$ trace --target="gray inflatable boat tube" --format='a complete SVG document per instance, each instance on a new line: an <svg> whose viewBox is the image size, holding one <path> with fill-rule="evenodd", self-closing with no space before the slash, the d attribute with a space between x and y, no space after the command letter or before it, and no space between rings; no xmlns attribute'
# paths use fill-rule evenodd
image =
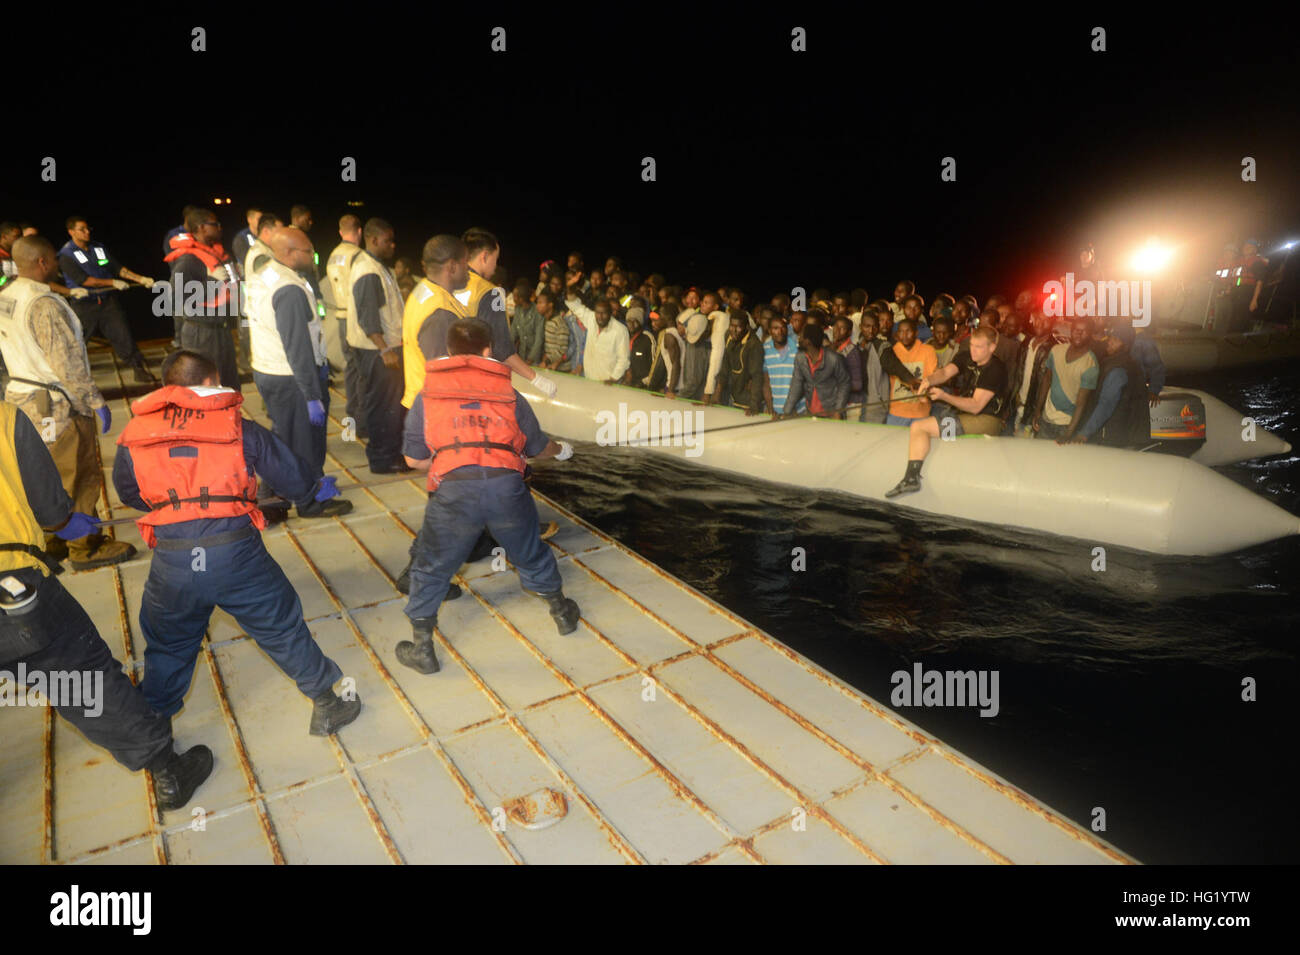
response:
<svg viewBox="0 0 1300 955"><path fill-rule="evenodd" d="M1110 544L1159 554L1201 556L1223 554L1300 532L1299 518L1196 461L1176 456L1034 440L965 436L952 441L935 441L923 469L923 489L891 504L965 520L1041 531L1095 544ZM906 428L815 419L794 419L711 433L699 433L767 419L747 418L737 409L703 406L555 372L546 372L560 387L555 399L548 401L518 375L514 385L531 404L544 431L555 437L609 444L624 443L718 469L812 489L833 489L878 502L901 477L908 461Z"/></svg>

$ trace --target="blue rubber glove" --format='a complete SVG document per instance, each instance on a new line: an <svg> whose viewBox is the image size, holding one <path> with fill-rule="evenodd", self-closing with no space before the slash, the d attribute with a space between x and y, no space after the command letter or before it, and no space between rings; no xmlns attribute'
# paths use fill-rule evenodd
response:
<svg viewBox="0 0 1300 955"><path fill-rule="evenodd" d="M99 418L101 422L101 433L105 434L110 430L112 417L110 409L106 406L95 409L95 413Z"/></svg>
<svg viewBox="0 0 1300 955"><path fill-rule="evenodd" d="M336 485L336 478L333 476L323 476L320 480L317 491L314 498L315 502L322 502L338 496L340 492Z"/></svg>
<svg viewBox="0 0 1300 955"><path fill-rule="evenodd" d="M326 418L326 413L322 401L308 401L309 420L311 424L317 427L324 426Z"/></svg>
<svg viewBox="0 0 1300 955"><path fill-rule="evenodd" d="M83 537L93 532L99 527L100 521L97 517L74 511L63 528L55 532L56 536L64 540L72 540Z"/></svg>

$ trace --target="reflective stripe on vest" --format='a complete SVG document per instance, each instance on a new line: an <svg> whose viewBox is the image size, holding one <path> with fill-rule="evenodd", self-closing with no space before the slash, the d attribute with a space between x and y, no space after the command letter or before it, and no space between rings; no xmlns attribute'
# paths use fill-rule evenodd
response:
<svg viewBox="0 0 1300 955"><path fill-rule="evenodd" d="M427 490L436 490L443 476L458 468L471 465L495 468L510 468L522 474L525 468L524 449L527 439L519 427L515 414L516 394L512 386L509 366L481 356L459 355L432 360L426 363L426 380L421 393L424 404L424 435L426 443L434 455L428 474Z"/></svg>
<svg viewBox="0 0 1300 955"><path fill-rule="evenodd" d="M225 390L202 396L189 387L166 385L132 404L133 416L116 443L129 449L141 497L152 509L136 522L147 545L156 546L154 527L198 519L224 518L248 515L256 528L265 528L265 518L257 505L257 479L245 462L242 443L241 393Z"/></svg>
<svg viewBox="0 0 1300 955"><path fill-rule="evenodd" d="M71 239L59 250L58 255L72 255L87 277L111 280L118 277L111 273L108 267L109 261L103 246L98 244L92 245L88 253L83 251ZM65 283L70 288L82 287L81 283L75 280L68 273L63 272ZM87 290L96 295L114 291L113 289L101 287Z"/></svg>
<svg viewBox="0 0 1300 955"><path fill-rule="evenodd" d="M185 255L192 255L199 259L206 269L209 277L220 283L215 290L205 289L203 305L205 309L223 308L238 285L238 277L233 264L220 244L209 247L200 244L187 234L183 233L172 239L172 250L164 258L164 262L170 265Z"/></svg>

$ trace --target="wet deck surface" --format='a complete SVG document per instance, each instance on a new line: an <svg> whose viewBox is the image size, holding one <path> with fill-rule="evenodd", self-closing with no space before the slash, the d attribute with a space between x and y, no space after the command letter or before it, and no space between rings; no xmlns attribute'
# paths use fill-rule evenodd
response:
<svg viewBox="0 0 1300 955"><path fill-rule="evenodd" d="M425 677L398 664L393 647L410 633L394 583L423 512L424 492L416 480L348 492L345 487L370 480L362 446L341 437L342 398L335 392L326 467L355 506L347 517L313 521L292 518L267 530L265 544L298 590L313 636L351 679L365 707L359 719L330 740L307 735L311 704L225 613L215 612L184 708L173 721L180 748L204 742L216 755L213 774L183 811L157 814L144 773L129 773L46 707L0 710L7 756L0 796L0 862L139 863L1112 863L1132 860L539 495L541 517L560 523L553 547L568 592L584 613L577 632L560 637L542 602L521 592L513 570L494 571L491 559L462 568L463 598L443 605L436 642L443 670ZM122 525L117 535L136 544L142 556L121 566L61 576L138 681L143 649L137 617L149 560L134 525ZM511 801L544 788L563 794L568 814L548 828L528 829L510 817ZM126 399L113 399L114 430L100 440L107 479L116 436L129 416ZM120 391L121 373L102 346L91 353L102 387ZM246 413L270 426L252 384L244 388Z"/></svg>

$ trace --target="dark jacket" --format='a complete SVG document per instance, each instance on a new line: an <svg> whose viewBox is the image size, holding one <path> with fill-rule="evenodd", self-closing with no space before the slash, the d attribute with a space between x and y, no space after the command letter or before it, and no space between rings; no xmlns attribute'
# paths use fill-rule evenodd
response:
<svg viewBox="0 0 1300 955"><path fill-rule="evenodd" d="M822 351L821 361L815 373L811 367L811 360L806 352L802 351L796 356L791 386L786 401L786 408L798 408L799 401L815 392L823 407L823 414L842 410L847 403L850 386L850 377L843 358L827 345Z"/></svg>
<svg viewBox="0 0 1300 955"><path fill-rule="evenodd" d="M1096 443L1111 447L1131 448L1142 447L1151 444L1150 409L1145 375L1141 367L1128 350L1103 359L1099 371L1098 386L1091 397L1082 429L1089 436L1099 428L1099 438ZM1099 424L1092 419L1100 405L1102 414L1113 408ZM1123 379L1123 384L1116 401L1114 390L1118 379ZM1107 385L1108 377L1112 379L1109 389Z"/></svg>
<svg viewBox="0 0 1300 955"><path fill-rule="evenodd" d="M751 330L739 342L728 339L725 348L721 378L723 382L723 398L734 406L746 409L761 410L763 403L764 362L763 346Z"/></svg>

